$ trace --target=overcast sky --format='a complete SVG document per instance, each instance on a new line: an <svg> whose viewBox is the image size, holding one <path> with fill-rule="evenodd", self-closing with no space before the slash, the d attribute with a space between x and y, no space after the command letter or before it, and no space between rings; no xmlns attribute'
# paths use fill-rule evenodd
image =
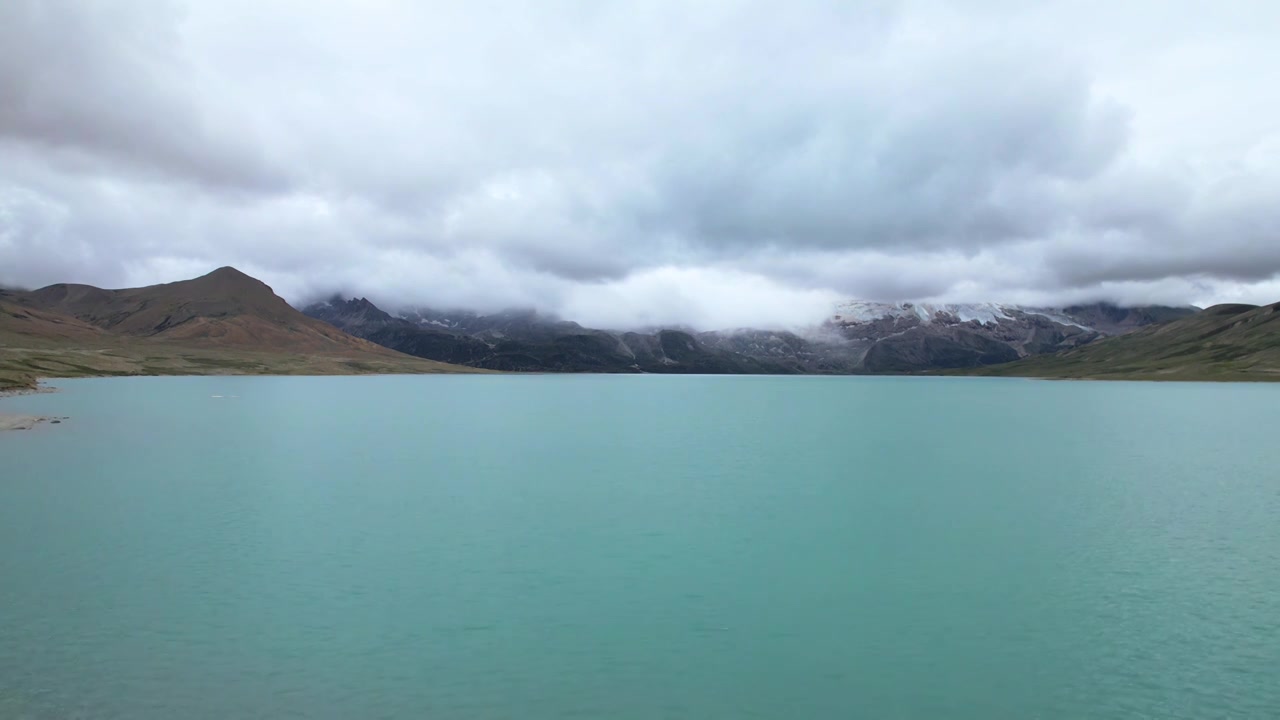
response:
<svg viewBox="0 0 1280 720"><path fill-rule="evenodd" d="M1280 2L1223 0L856 2L369 0L0 0L0 283L32 287L65 280L119 288L182 279L230 264L263 279L294 303L337 289L381 302L490 309L527 305L604 327L679 322L704 327L805 323L823 317L837 299L988 301L1052 304L1099 299L1197 304L1280 301L1280 44Z"/></svg>

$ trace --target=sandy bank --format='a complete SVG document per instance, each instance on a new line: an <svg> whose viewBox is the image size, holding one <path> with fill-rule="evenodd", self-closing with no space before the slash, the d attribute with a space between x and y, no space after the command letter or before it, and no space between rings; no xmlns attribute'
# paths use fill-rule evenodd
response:
<svg viewBox="0 0 1280 720"><path fill-rule="evenodd" d="M69 418L63 417L23 415L0 413L0 431L17 430L27 430L32 428L36 425L45 422L57 424ZM10 388L0 389L0 398L12 396L56 392L56 388L45 386L41 386L34 388Z"/></svg>
<svg viewBox="0 0 1280 720"><path fill-rule="evenodd" d="M0 414L0 431L17 430L27 430L42 422L47 422L58 423L62 422L62 418L57 418L41 416L19 415L10 415Z"/></svg>

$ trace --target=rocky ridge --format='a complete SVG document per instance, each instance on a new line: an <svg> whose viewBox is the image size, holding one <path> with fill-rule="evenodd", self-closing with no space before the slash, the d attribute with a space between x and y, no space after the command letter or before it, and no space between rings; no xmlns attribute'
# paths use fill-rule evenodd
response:
<svg viewBox="0 0 1280 720"><path fill-rule="evenodd" d="M1129 308L1100 304L1052 310L993 304L947 305L851 302L838 306L828 320L819 326L792 331L745 328L706 332L677 328L624 332L590 328L532 311L509 311L497 313L451 312L417 308L389 314L365 298L344 299L337 296L305 307L303 312L352 334L393 349L431 359L496 370L562 372L795 373L799 374L914 373L992 365L1083 346L1100 338L1190 314L1195 310L1156 306Z"/></svg>

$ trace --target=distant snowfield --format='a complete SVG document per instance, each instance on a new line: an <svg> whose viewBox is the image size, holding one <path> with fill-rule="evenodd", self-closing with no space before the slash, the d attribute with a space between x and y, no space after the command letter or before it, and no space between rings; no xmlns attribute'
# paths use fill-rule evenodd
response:
<svg viewBox="0 0 1280 720"><path fill-rule="evenodd" d="M839 322L852 323L865 323L888 318L902 318L915 317L924 323L932 323L942 315L958 318L962 322L976 321L984 325L997 324L1002 320L1013 320L1012 313L1043 316L1057 323L1091 329L1071 319L1059 310L992 303L952 304L915 303L889 303L854 301L837 305L834 312L834 319Z"/></svg>

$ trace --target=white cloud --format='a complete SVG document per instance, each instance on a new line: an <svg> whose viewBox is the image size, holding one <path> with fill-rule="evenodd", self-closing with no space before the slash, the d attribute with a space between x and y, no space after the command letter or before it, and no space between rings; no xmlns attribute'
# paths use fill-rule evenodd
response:
<svg viewBox="0 0 1280 720"><path fill-rule="evenodd" d="M162 281L229 264L262 276L293 300L340 289L391 303L476 307L529 306L598 324L761 325L803 321L827 298L1170 302L1269 299L1280 271L1279 88L1260 71L1280 60L1269 32L1280 20L1280 5L1258 1L1211 6L1196 2L952 2L908 0L852 4L747 0L621 2L457 3L384 0L369 3L14 0L0 4L0 283L33 285L69 280L114 286Z"/></svg>
<svg viewBox="0 0 1280 720"><path fill-rule="evenodd" d="M618 328L687 325L698 329L755 328L784 328L820 323L828 317L841 296L833 291L789 287L764 276L737 271L711 268L661 267L636 273L620 281L596 284L578 283L569 288L558 310L565 317L574 319L590 327Z"/></svg>

